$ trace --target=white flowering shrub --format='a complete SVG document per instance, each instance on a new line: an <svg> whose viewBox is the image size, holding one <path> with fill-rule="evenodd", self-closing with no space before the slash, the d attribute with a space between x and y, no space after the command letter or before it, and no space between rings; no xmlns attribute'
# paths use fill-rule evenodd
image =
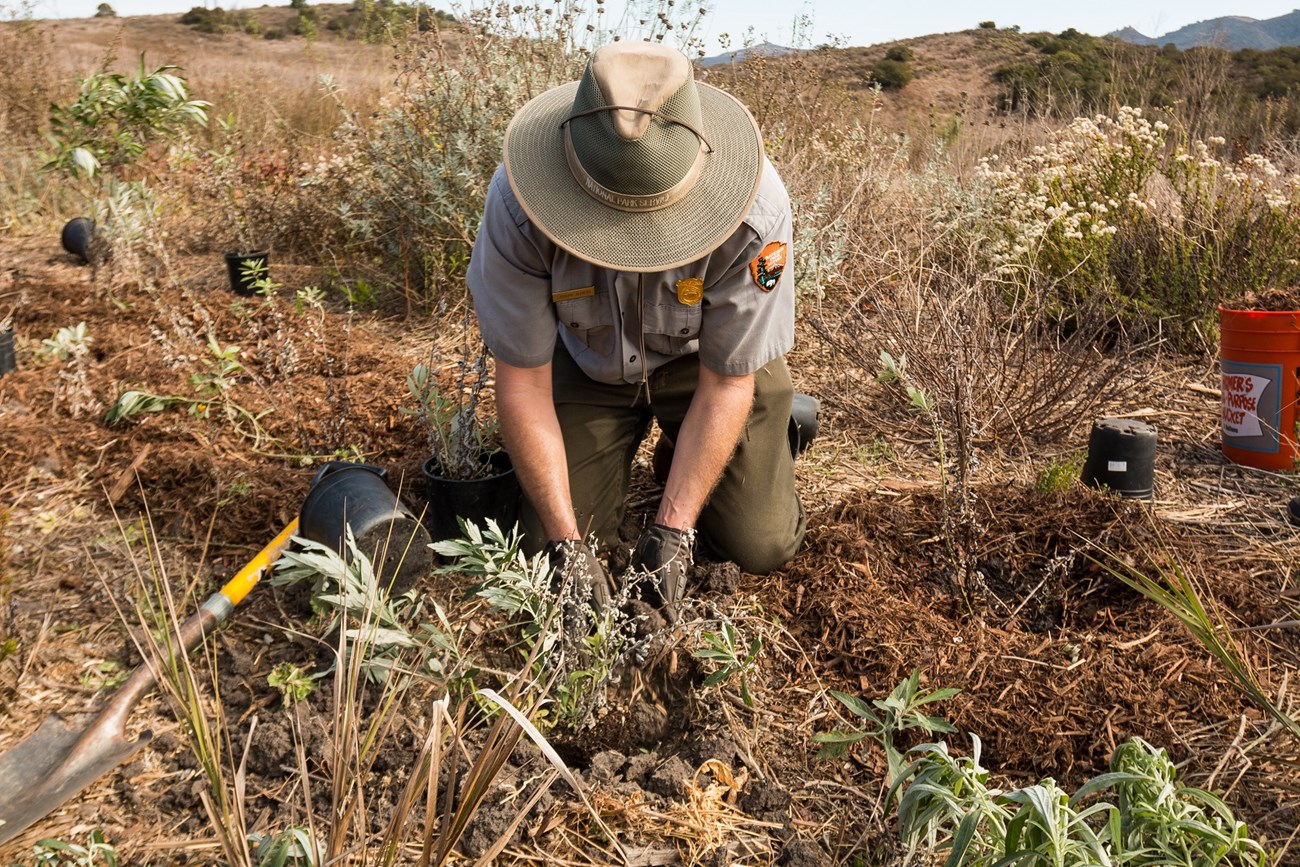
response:
<svg viewBox="0 0 1300 867"><path fill-rule="evenodd" d="M1166 123L1147 119L1138 108L1123 107L1114 117L1079 118L1028 154L1005 162L991 156L980 163L980 178L987 186L983 209L973 218L991 240L986 251L992 271L1055 318L1065 318L1083 300L1103 298L1130 324L1162 322L1164 330L1210 317L1216 305L1274 285L1294 282L1300 270L1294 251L1300 238L1300 177L1283 175L1266 157L1253 153L1231 161L1222 155L1224 139L1178 141Z"/></svg>
<svg viewBox="0 0 1300 867"><path fill-rule="evenodd" d="M1124 107L1116 117L1079 118L1026 155L1004 163L995 155L980 161L978 174L988 185L988 197L982 217L991 240L986 249L996 272L1026 289L1042 281L1057 287L1062 299L1069 300L1115 289L1108 263L1120 228L1141 206L1165 145L1168 126L1143 119L1139 110Z"/></svg>

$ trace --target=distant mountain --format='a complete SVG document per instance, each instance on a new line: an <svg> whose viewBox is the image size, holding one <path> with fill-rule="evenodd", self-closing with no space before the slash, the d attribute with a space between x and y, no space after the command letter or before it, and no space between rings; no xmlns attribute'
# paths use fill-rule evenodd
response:
<svg viewBox="0 0 1300 867"><path fill-rule="evenodd" d="M718 55L703 58L699 61L699 65L704 68L723 63L739 62L755 56L763 56L778 57L799 50L766 42L759 44L722 53Z"/></svg>
<svg viewBox="0 0 1300 867"><path fill-rule="evenodd" d="M1163 45L1171 43L1181 49L1199 46L1212 46L1234 51L1246 48L1265 50L1279 47L1300 45L1300 9L1275 18L1260 20L1242 16L1226 16L1194 23L1158 37L1148 37L1129 26L1107 35L1138 45Z"/></svg>

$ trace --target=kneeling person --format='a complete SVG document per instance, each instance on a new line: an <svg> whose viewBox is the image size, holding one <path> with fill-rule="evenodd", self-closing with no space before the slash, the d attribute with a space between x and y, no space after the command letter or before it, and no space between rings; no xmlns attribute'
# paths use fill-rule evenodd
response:
<svg viewBox="0 0 1300 867"><path fill-rule="evenodd" d="M620 41L594 52L581 79L545 92L521 108L505 134L503 164L492 180L467 277L483 336L496 361L496 398L502 433L526 497L522 523L533 550L549 545L563 571L604 572L584 540L594 537L600 546L616 545L635 453L653 418L672 444L672 458L658 512L634 550L633 567L651 576L647 600L670 607L680 598L697 541L703 553L760 574L788 562L802 541L806 520L796 493L788 431L793 390L785 358L794 338L791 208L784 185L764 154L761 135L747 108L723 91L694 81L691 63L681 52L657 43Z"/></svg>

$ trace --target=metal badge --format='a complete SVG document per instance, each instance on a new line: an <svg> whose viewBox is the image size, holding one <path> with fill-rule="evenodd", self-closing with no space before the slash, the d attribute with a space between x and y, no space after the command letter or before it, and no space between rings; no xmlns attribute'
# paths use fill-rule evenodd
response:
<svg viewBox="0 0 1300 867"><path fill-rule="evenodd" d="M704 288L703 279L698 277L688 277L676 281L677 300L683 305L692 306L699 304L703 300Z"/></svg>

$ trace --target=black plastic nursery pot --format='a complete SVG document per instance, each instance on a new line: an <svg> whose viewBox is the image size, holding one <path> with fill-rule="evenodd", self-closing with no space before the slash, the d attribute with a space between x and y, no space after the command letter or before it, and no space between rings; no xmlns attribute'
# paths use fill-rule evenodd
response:
<svg viewBox="0 0 1300 867"><path fill-rule="evenodd" d="M1124 498L1139 499L1151 499L1153 495L1153 484L1157 439L1157 431L1154 426L1135 419L1106 418L1095 421L1090 433L1088 454L1081 476L1083 482L1090 487L1111 489Z"/></svg>
<svg viewBox="0 0 1300 867"><path fill-rule="evenodd" d="M68 221L64 226L61 232L61 243L65 251L80 258L84 262L88 261L95 228L94 222L87 217L77 217Z"/></svg>
<svg viewBox="0 0 1300 867"><path fill-rule="evenodd" d="M351 528L358 550L370 558L380 583L391 587L394 593L404 592L418 579L428 574L433 562L429 533L414 514L388 487L386 470L379 466L332 460L323 465L314 478L300 509L299 535L342 553L346 551L346 529Z"/></svg>
<svg viewBox="0 0 1300 867"><path fill-rule="evenodd" d="M255 252L228 252L224 254L230 286L235 294L246 297L256 295L255 282L267 276L269 251L259 251Z"/></svg>
<svg viewBox="0 0 1300 867"><path fill-rule="evenodd" d="M502 450L483 458L492 468L491 473L481 478L467 479L452 479L445 476L437 459L432 457L424 462L422 469L426 482L428 502L426 524L434 541L443 541L460 537L461 533L457 517L483 527L487 518L493 518L504 531L512 527L518 522L520 491L518 480L508 454Z"/></svg>
<svg viewBox="0 0 1300 867"><path fill-rule="evenodd" d="M14 332L10 329L0 330L0 377L15 369L16 365L15 361L14 346Z"/></svg>

